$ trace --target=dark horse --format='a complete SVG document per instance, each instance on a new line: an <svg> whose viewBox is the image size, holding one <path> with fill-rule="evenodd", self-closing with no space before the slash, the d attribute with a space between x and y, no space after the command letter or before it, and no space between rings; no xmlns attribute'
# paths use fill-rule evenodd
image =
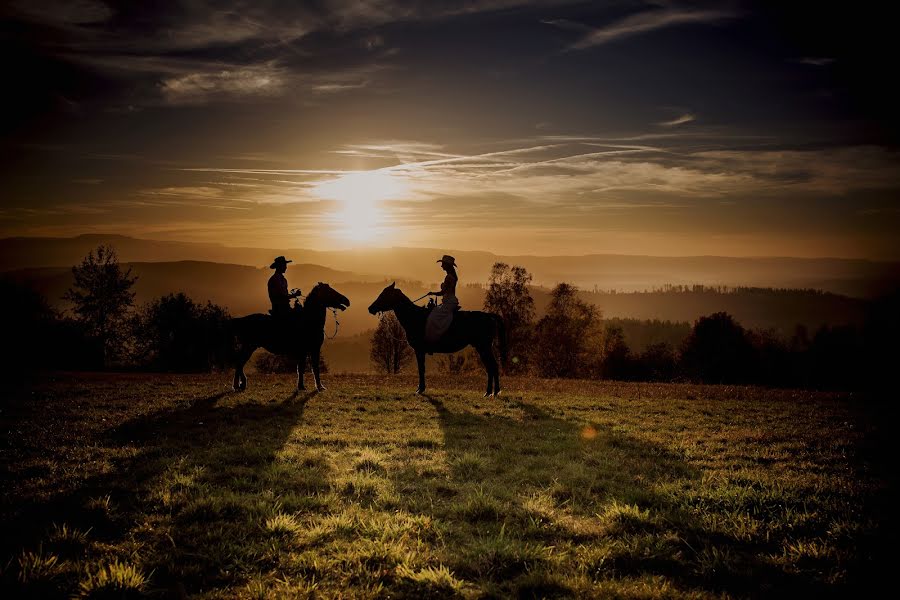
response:
<svg viewBox="0 0 900 600"><path fill-rule="evenodd" d="M321 281L311 291L305 301L299 315L293 315L287 323L279 322L269 315L259 313L232 319L232 327L237 343L233 389L239 392L247 388L247 379L242 368L260 346L274 354L286 355L297 360L297 389L305 390L303 375L308 354L317 390L321 391L325 389L320 380L320 352L324 339L324 329L326 317L326 308L346 309L350 304L349 299Z"/></svg>
<svg viewBox="0 0 900 600"><path fill-rule="evenodd" d="M504 323L498 315L479 311L458 311L454 316L450 328L438 342L428 344L424 340L425 325L429 312L429 308L417 306L393 283L384 289L368 309L371 314L393 310L405 331L408 343L414 349L417 359L419 378L417 394L423 394L426 388L425 379L425 353L450 353L459 351L470 345L476 349L486 369L488 376L486 397L500 394L499 367L493 351L493 340L498 337L501 359L506 360L506 337Z"/></svg>

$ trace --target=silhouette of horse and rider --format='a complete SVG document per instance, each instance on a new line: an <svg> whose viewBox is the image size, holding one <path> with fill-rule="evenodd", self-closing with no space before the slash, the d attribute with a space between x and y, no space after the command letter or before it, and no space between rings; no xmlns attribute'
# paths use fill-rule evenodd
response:
<svg viewBox="0 0 900 600"><path fill-rule="evenodd" d="M430 291L420 298L431 297L428 307L418 306L393 284L385 288L367 310L373 315L393 310L406 333L406 339L416 354L419 382L416 394L425 393L425 354L450 353L459 351L470 345L478 352L488 374L486 396L500 395L499 366L492 347L497 339L502 360L506 360L507 343L504 323L498 315L480 311L461 311L456 294L458 276L454 257L445 255L438 261L446 274L439 291ZM343 310L350 306L350 299L320 281L300 304L301 290L289 290L285 274L289 261L280 255L270 266L275 272L268 281L268 293L272 308L269 315L258 313L231 320L236 343L235 370L233 387L237 392L247 389L247 378L243 369L254 352L261 347L274 354L285 355L297 361L297 389L304 390L305 360L309 357L317 391L324 390L319 371L321 349L325 336L326 309ZM432 298L440 298L442 303L438 304Z"/></svg>

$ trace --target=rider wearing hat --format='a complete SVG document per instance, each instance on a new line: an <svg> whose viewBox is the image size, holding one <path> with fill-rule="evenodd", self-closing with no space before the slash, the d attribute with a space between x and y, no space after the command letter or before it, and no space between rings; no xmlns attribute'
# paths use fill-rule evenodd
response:
<svg viewBox="0 0 900 600"><path fill-rule="evenodd" d="M286 260L284 256L278 256L269 267L275 271L268 281L268 293L272 306L271 313L275 318L288 317L291 313L290 300L301 295L299 290L293 293L288 292L288 284L284 274L286 272L287 266L293 260Z"/></svg>
<svg viewBox="0 0 900 600"><path fill-rule="evenodd" d="M429 295L441 297L441 304L434 308L429 315L426 323L425 338L426 342L437 342L449 328L455 311L459 309L459 303L455 293L458 280L455 258L445 254L438 262L447 274L441 284L440 291L429 292Z"/></svg>

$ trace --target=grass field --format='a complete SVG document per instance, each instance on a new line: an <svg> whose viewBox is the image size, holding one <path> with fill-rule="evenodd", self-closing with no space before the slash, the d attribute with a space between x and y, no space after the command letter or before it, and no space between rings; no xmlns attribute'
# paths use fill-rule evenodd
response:
<svg viewBox="0 0 900 600"><path fill-rule="evenodd" d="M226 391L230 376L69 375L55 375L8 399L3 409L1 596L12 597L457 597L721 597L814 595L853 596L877 584L894 557L886 555L889 476L879 441L889 424L847 396L743 388L506 379L503 399L481 399L482 378L455 382L434 378L429 397L412 397L413 377L327 376L324 394L295 393L290 376L252 376L247 393Z"/></svg>

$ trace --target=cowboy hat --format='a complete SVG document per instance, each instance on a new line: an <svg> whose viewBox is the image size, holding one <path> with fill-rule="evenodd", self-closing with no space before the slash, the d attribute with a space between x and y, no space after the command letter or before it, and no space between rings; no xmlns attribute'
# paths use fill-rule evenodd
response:
<svg viewBox="0 0 900 600"><path fill-rule="evenodd" d="M443 255L441 259L435 262L442 263L448 263L452 265L453 266L457 266L455 262L455 258L453 256L447 255Z"/></svg>
<svg viewBox="0 0 900 600"><path fill-rule="evenodd" d="M286 260L284 256L279 256L274 259L274 260L272 264L270 265L270 269L274 269L280 264L285 264L293 262L292 260Z"/></svg>

